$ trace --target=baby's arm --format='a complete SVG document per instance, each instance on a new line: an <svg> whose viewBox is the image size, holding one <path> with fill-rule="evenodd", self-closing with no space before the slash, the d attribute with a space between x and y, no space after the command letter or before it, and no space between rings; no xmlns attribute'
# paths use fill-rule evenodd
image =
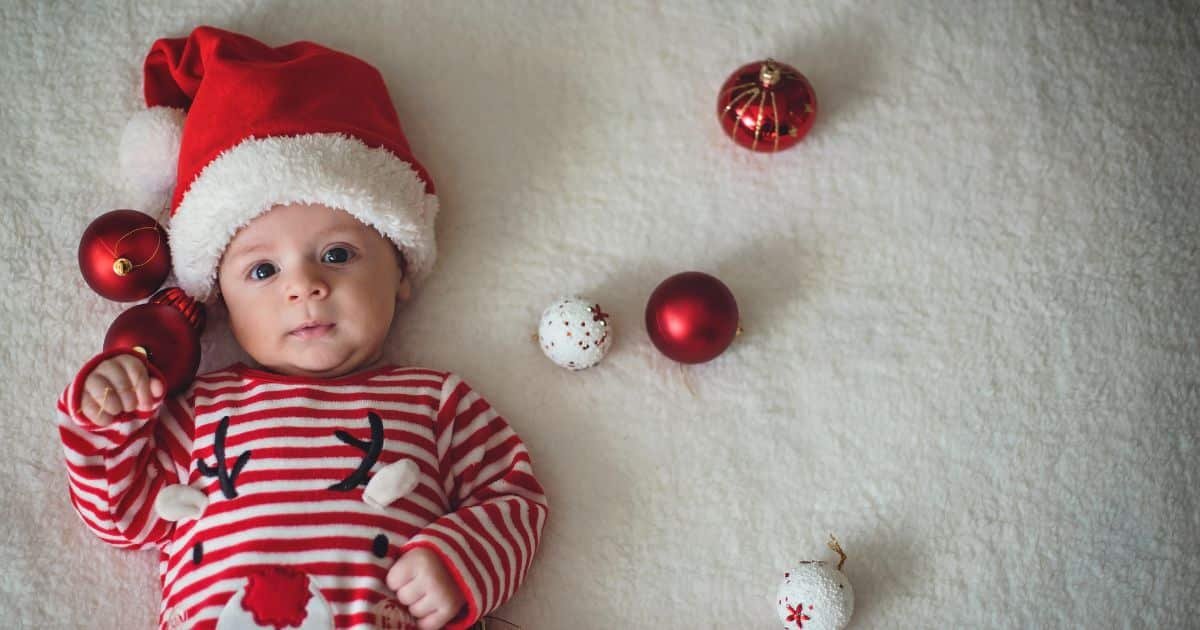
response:
<svg viewBox="0 0 1200 630"><path fill-rule="evenodd" d="M141 356L127 350L113 350L99 354L86 363L59 399L57 423L66 461L71 502L87 526L104 541L118 547L140 549L153 546L168 536L174 524L156 515L153 504L162 487L178 482L179 474L176 459L181 460L185 469L190 448L183 443L190 440L190 433L180 420L190 426L190 415L179 399L161 397L162 375ZM151 378L158 380L158 388L151 388ZM98 391L111 387L106 397Z"/></svg>
<svg viewBox="0 0 1200 630"><path fill-rule="evenodd" d="M466 609L452 616L447 630L464 629L511 598L525 576L537 547L549 508L542 487L534 476L527 448L503 417L456 375L448 374L443 384L435 428L441 483L451 502L452 511L433 522L401 547L396 569L404 567L405 553L419 549L434 552L465 597Z"/></svg>

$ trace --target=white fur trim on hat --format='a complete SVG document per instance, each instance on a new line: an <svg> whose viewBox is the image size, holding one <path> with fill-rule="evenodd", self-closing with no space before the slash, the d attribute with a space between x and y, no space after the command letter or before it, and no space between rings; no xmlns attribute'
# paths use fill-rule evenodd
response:
<svg viewBox="0 0 1200 630"><path fill-rule="evenodd" d="M308 203L325 205L346 211L392 240L405 256L409 277L417 284L430 272L436 257L434 222L438 209L437 196L425 193L425 184L410 164L385 148L370 148L356 138L336 132L292 136L250 137L222 153L203 168L184 195L168 227L175 273L182 289L199 301L209 301L214 295L218 264L227 245L239 229L277 204Z"/></svg>
<svg viewBox="0 0 1200 630"><path fill-rule="evenodd" d="M128 121L122 135L119 148L119 163L122 173L142 191L160 193L169 191L175 182L185 116L183 109L171 107L156 106L138 111Z"/></svg>

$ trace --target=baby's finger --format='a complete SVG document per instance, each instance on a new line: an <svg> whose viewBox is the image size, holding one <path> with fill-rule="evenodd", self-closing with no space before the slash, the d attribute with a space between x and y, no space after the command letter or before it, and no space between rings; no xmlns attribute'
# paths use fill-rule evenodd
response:
<svg viewBox="0 0 1200 630"><path fill-rule="evenodd" d="M151 394L149 373L145 363L142 359L127 354L116 357L130 382L136 402L136 410L147 410L152 408L156 398Z"/></svg>
<svg viewBox="0 0 1200 630"><path fill-rule="evenodd" d="M82 398L82 413L94 423L101 426L106 426L113 421L113 414L119 411L119 399L112 393L113 389L105 379L97 379L104 384L98 386L100 391L96 392L88 390Z"/></svg>
<svg viewBox="0 0 1200 630"><path fill-rule="evenodd" d="M431 594L427 594L415 602L408 606L409 613L413 616L422 620L438 611L438 599Z"/></svg>
<svg viewBox="0 0 1200 630"><path fill-rule="evenodd" d="M94 424L102 427L107 426L112 423L112 417L106 413L100 410L95 400L89 396L86 397L81 406L80 411L83 416Z"/></svg>
<svg viewBox="0 0 1200 630"><path fill-rule="evenodd" d="M98 400L102 396L106 389L112 389L111 384L107 378L97 371L93 370L86 378L84 382L84 389L87 395Z"/></svg>
<svg viewBox="0 0 1200 630"><path fill-rule="evenodd" d="M144 363L138 361L135 366L127 366L127 370L133 383L137 398L139 410L147 410L152 409L159 396L152 394L151 381L149 373ZM137 360L130 357L133 362Z"/></svg>
<svg viewBox="0 0 1200 630"><path fill-rule="evenodd" d="M96 372L106 379L112 389L112 395L118 399L121 403L119 411L129 412L137 409L137 397L130 377L122 363L115 358L112 360L104 361L97 367Z"/></svg>
<svg viewBox="0 0 1200 630"><path fill-rule="evenodd" d="M426 595L426 589L420 580L414 579L405 584L400 588L396 590L396 598L400 603L410 607Z"/></svg>
<svg viewBox="0 0 1200 630"><path fill-rule="evenodd" d="M391 568L388 573L386 579L386 584L394 591L398 591L412 580L414 576L412 570L409 568L408 563L397 561Z"/></svg>

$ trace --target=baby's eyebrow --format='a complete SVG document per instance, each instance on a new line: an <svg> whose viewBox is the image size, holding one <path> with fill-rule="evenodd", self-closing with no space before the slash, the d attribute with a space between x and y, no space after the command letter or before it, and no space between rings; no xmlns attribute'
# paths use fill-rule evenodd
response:
<svg viewBox="0 0 1200 630"><path fill-rule="evenodd" d="M269 242L264 242L260 241L248 245L233 247L231 246L226 255L231 260L243 257L259 251L270 249L271 245ZM332 236L354 236L360 234L356 226L334 226L321 231L317 235L318 238L328 238Z"/></svg>
<svg viewBox="0 0 1200 630"><path fill-rule="evenodd" d="M227 254L229 258L235 258L254 253L258 251L268 249L269 247L268 243L257 243L247 246L231 247L229 252Z"/></svg>

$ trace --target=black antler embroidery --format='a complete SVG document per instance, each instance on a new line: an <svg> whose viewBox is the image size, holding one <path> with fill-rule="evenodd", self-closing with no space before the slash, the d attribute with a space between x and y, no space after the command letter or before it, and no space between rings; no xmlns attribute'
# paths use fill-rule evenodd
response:
<svg viewBox="0 0 1200 630"><path fill-rule="evenodd" d="M359 440L342 430L335 431L335 436L346 444L356 447L364 452L363 459L355 471L340 482L329 486L329 490L348 491L359 485L368 485L368 472L376 462L382 450L384 441L382 421L379 415L368 411L368 417L371 435L370 442Z"/></svg>
<svg viewBox="0 0 1200 630"><path fill-rule="evenodd" d="M238 496L235 487L236 479L251 455L251 451L247 450L238 457L231 471L226 471L225 443L229 422L229 416L225 416L219 422L215 437L214 450L216 462L216 467L210 467L202 460L197 460L197 467L204 476L219 478L221 490L225 497L231 499Z"/></svg>

